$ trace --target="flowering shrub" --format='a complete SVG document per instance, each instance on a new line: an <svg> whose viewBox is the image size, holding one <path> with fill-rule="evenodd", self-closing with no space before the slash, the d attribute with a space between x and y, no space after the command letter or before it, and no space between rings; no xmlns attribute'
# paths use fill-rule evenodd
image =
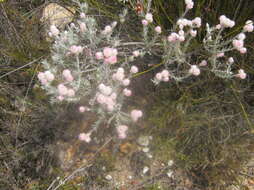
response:
<svg viewBox="0 0 254 190"><path fill-rule="evenodd" d="M127 64L129 60L137 57L138 52L134 52L129 56L124 54L117 49L120 45L120 41L117 37L112 35L118 22L114 22L110 25L105 26L102 30L98 28L96 21L93 17L86 15L87 9L87 4L79 4L82 12L77 23L73 23L65 31L61 32L54 25L50 26L49 36L53 38L54 42L52 50L52 58L50 61L44 60L43 65L46 71L38 73L38 78L42 86L51 97L52 103L67 101L73 102L85 98L89 100L88 105L82 105L78 108L81 113L88 111L98 114L98 119L89 132L79 134L79 139L86 142L90 142L92 133L103 123L109 125L113 122L116 126L116 131L120 139L126 138L128 128L127 124L132 121L135 122L143 115L140 110L134 110L129 114L123 112L122 107L123 101L132 95L132 91L129 87L132 75L138 72L138 68ZM119 57L123 59L119 61Z"/></svg>
<svg viewBox="0 0 254 190"><path fill-rule="evenodd" d="M206 35L203 40L200 50L207 52L207 57L199 56L199 52L193 50L189 48L194 39L197 35L202 25L202 21L199 17L189 20L185 18L186 13L193 8L194 4L193 0L185 0L186 9L183 14L177 21L170 32L162 31L161 26L155 26L151 9L151 0L144 5L145 9L140 15L141 19L140 23L143 28L143 39L139 42L130 42L123 39L119 39L119 24L115 21L101 29L98 25L94 17L87 14L88 6L77 1L81 11L80 16L76 23L71 23L66 30L61 32L53 24L50 28L49 35L54 41L51 60L42 61L46 72L41 72L37 75L42 87L50 96L53 103L68 101L74 102L84 98L89 100L87 105L81 105L78 110L82 113L88 111L96 113L99 117L90 130L80 134L79 139L83 141L90 142L92 133L103 123L109 125L114 124L116 128L116 132L119 139L126 138L128 129L131 122L137 122L143 114L141 110L133 110L129 113L123 112L123 104L125 100L132 96L132 92L130 87L131 79L138 71L138 67L130 64L138 57L142 57L147 54L155 54L159 47L160 54L162 59L161 63L154 66L155 68L161 65L164 68L154 76L153 83L158 84L161 82L167 82L173 79L177 81L181 81L189 77L201 75L203 70L209 70L219 77L228 79L236 77L244 80L247 76L243 69L239 69L238 72L234 72L234 58L227 56L228 52L237 50L243 55L247 50L244 46L244 41L246 37L246 32L253 32L253 21L247 21L241 32L237 35L229 39L222 36L225 29L235 27L235 22L223 15L219 19L219 24L215 26L206 25ZM120 22L124 23L127 12L125 9L120 16Z"/></svg>
<svg viewBox="0 0 254 190"><path fill-rule="evenodd" d="M172 31L164 41L163 46L164 50L163 61L166 70L156 74L154 82L158 83L161 81L166 81L170 78L180 81L191 76L197 76L201 74L201 70L208 70L212 72L217 76L224 78L228 78L238 77L242 79L246 79L246 74L243 69L238 70L238 73L234 74L231 67L234 61L233 57L228 57L227 54L231 51L236 50L243 54L245 54L247 50L244 46L245 32L253 32L253 22L248 20L241 33L230 39L223 39L223 31L227 28L232 28L235 24L235 22L229 19L224 15L220 16L218 25L211 27L207 22L206 27L206 35L203 40L201 51L205 50L209 56L205 58L198 56L198 52L190 52L188 48L193 39L197 36L197 31L201 26L202 21L201 18L197 17L191 20L184 18L184 16L189 10L193 8L193 2L191 1L185 0L186 6L185 12L173 27Z"/></svg>

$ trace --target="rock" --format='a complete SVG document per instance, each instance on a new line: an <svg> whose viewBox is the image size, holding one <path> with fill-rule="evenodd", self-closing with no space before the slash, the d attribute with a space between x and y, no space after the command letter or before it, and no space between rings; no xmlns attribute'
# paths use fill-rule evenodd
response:
<svg viewBox="0 0 254 190"><path fill-rule="evenodd" d="M170 169L167 173L167 175L170 179L172 177L173 173L172 169L171 171Z"/></svg>
<svg viewBox="0 0 254 190"><path fill-rule="evenodd" d="M173 166L174 163L173 160L169 160L168 162L168 166L171 166L169 167Z"/></svg>
<svg viewBox="0 0 254 190"><path fill-rule="evenodd" d="M143 169L143 174L146 174L149 170L149 169L146 165Z"/></svg>
<svg viewBox="0 0 254 190"><path fill-rule="evenodd" d="M149 153L147 154L146 154L148 158L151 158L149 159L153 158L153 155Z"/></svg>
<svg viewBox="0 0 254 190"><path fill-rule="evenodd" d="M149 152L149 148L147 147L143 148L142 151L146 153Z"/></svg>
<svg viewBox="0 0 254 190"><path fill-rule="evenodd" d="M113 179L111 175L107 175L106 174L105 179L109 180L109 181Z"/></svg>
<svg viewBox="0 0 254 190"><path fill-rule="evenodd" d="M64 28L66 24L70 23L73 19L74 17L75 9L70 7L66 8L65 8L61 6L56 3L49 3L43 10L42 16L40 20L40 21L45 24L54 25L59 28Z"/></svg>

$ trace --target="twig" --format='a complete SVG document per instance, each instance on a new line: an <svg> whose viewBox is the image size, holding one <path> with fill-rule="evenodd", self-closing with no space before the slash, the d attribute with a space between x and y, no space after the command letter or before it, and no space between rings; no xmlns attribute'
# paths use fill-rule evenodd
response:
<svg viewBox="0 0 254 190"><path fill-rule="evenodd" d="M23 115L23 111L22 110L19 116L18 123L16 129L16 133L15 138L16 136L15 143L15 151L17 151L18 145L18 132L20 131L18 131L21 121ZM26 91L26 93L24 99L22 103L22 107L26 106L25 105L25 101L28 95L28 93L31 88L32 83L35 77L36 72L35 71L30 82ZM38 64L35 70L37 70L37 69L39 65Z"/></svg>
<svg viewBox="0 0 254 190"><path fill-rule="evenodd" d="M94 164L90 164L86 166L83 165L74 171L68 176L63 179L65 180L60 180L59 183L53 190L56 190L68 181L76 174L92 166ZM101 150L108 144L112 141L112 137L107 141L97 150L92 158L93 160ZM48 190L50 190L54 185L58 179L55 179L47 189Z"/></svg>
<svg viewBox="0 0 254 190"><path fill-rule="evenodd" d="M254 175L252 175L245 173L241 172L238 174L243 175L249 177L254 178Z"/></svg>
<svg viewBox="0 0 254 190"><path fill-rule="evenodd" d="M0 79L4 78L4 77L9 75L17 71L30 65L36 62L45 56L42 56L38 58L22 66L7 73L2 75L1 77L0 75Z"/></svg>

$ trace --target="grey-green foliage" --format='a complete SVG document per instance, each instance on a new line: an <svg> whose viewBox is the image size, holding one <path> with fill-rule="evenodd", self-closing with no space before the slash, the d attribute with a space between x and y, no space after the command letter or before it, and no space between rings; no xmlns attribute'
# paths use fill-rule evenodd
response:
<svg viewBox="0 0 254 190"><path fill-rule="evenodd" d="M50 26L49 34L52 38L54 42L53 43L51 53L51 58L42 62L43 67L46 71L43 73L39 73L38 77L42 83L42 87L51 97L51 103L58 103L63 101L72 102L80 101L84 102L89 111L96 113L98 116L98 121L94 123L90 132L96 130L103 122L109 125L113 123L116 125L126 124L130 122L129 114L122 112L122 105L126 96L124 95L123 91L128 85L123 85L123 79L129 80L132 74L128 71L131 67L127 64L129 60L128 55L130 53L125 52L126 54L117 51L120 45L119 35L115 28L118 27L116 20L104 28L98 25L95 18L87 13L88 7L86 3L79 3L79 1L75 1L79 6L81 14L77 21L67 26L65 31L60 31L54 26ZM116 58L117 65L114 65L105 61L106 57L104 50L110 48ZM76 95L62 95L59 89L61 85L68 89L74 91ZM50 73L51 76L54 76L52 80L43 83L39 75L45 76L45 73ZM73 80L65 80L63 72L67 70L73 75ZM119 69L123 71L123 76L121 80L116 80L113 76L117 73ZM100 84L110 90L109 94L101 93ZM98 100L100 96L105 99L106 103L102 103ZM95 54L99 52L104 58L97 58ZM112 104L113 108L109 108L108 104ZM126 15L125 11L122 16Z"/></svg>

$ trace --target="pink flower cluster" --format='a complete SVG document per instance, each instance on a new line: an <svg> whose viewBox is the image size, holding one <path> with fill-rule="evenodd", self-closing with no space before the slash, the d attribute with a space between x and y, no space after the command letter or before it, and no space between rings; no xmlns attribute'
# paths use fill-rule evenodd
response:
<svg viewBox="0 0 254 190"><path fill-rule="evenodd" d="M142 25L147 26L148 25L148 21L144 19L142 21Z"/></svg>
<svg viewBox="0 0 254 190"><path fill-rule="evenodd" d="M83 112L87 111L91 111L89 110L91 109L85 106L80 106L79 108L79 112L83 113Z"/></svg>
<svg viewBox="0 0 254 190"><path fill-rule="evenodd" d="M91 136L90 138L91 133L80 133L79 136L79 140L84 141L88 143L91 141Z"/></svg>
<svg viewBox="0 0 254 190"><path fill-rule="evenodd" d="M132 53L134 57L138 57L140 54L141 53L137 50L133 51Z"/></svg>
<svg viewBox="0 0 254 190"><path fill-rule="evenodd" d="M191 28L190 33L190 34L192 37L196 37L197 33L197 31L196 30L192 30Z"/></svg>
<svg viewBox="0 0 254 190"><path fill-rule="evenodd" d="M50 36L55 36L59 35L60 32L55 25L51 25L50 28L49 36L52 37Z"/></svg>
<svg viewBox="0 0 254 190"><path fill-rule="evenodd" d="M152 13L148 13L145 15L145 19L142 20L142 24L145 26L149 25L148 24L153 22L153 17Z"/></svg>
<svg viewBox="0 0 254 190"><path fill-rule="evenodd" d="M165 82L169 81L169 75L170 77L169 72L168 70L164 70L161 72L157 73L155 77L156 79L156 80L160 81L164 81Z"/></svg>
<svg viewBox="0 0 254 190"><path fill-rule="evenodd" d="M168 39L169 42L175 42L180 41L181 42L185 40L184 32L181 32L184 30L181 30L180 34L178 34L174 32L169 35L167 39Z"/></svg>
<svg viewBox="0 0 254 190"><path fill-rule="evenodd" d="M138 72L138 68L136 66L132 66L130 70L130 72L134 74Z"/></svg>
<svg viewBox="0 0 254 190"><path fill-rule="evenodd" d="M109 86L107 86L102 83L101 83L98 88L99 88L100 93L97 93L96 98L96 99L98 103L104 106L106 106L106 109L111 112L112 111L114 110L114 106L116 105L116 101L117 95L115 92L113 92L112 88Z"/></svg>
<svg viewBox="0 0 254 190"><path fill-rule="evenodd" d="M245 79L247 76L247 75L243 69L239 69L238 72L239 73L235 76L241 79Z"/></svg>
<svg viewBox="0 0 254 190"><path fill-rule="evenodd" d="M207 61L206 60L202 60L199 64L199 66L202 66L200 67L205 66L207 65Z"/></svg>
<svg viewBox="0 0 254 190"><path fill-rule="evenodd" d="M191 26L190 27L192 26L192 21L185 18L182 18L177 21L177 25L178 25L180 29L182 29L187 26Z"/></svg>
<svg viewBox="0 0 254 190"><path fill-rule="evenodd" d="M104 30L102 32L103 35L107 35L112 33L112 27L110 25L106 25L108 26L105 26Z"/></svg>
<svg viewBox="0 0 254 190"><path fill-rule="evenodd" d="M230 64L234 63L234 61L233 57L229 57L228 61Z"/></svg>
<svg viewBox="0 0 254 190"><path fill-rule="evenodd" d="M58 95L57 99L61 101L64 100L65 97L71 97L75 96L75 92L74 89L70 88L68 88L62 83L60 83L57 87L57 91ZM50 71L46 71L44 72L39 72L37 76L38 76L38 78L42 84L42 85L46 85L48 84L55 79L54 73L53 75ZM71 74L70 70L66 69L62 72L62 74L66 81L69 82L73 81L73 76Z"/></svg>
<svg viewBox="0 0 254 190"><path fill-rule="evenodd" d="M121 83L121 85L126 86L128 86L130 84L130 80L129 78L125 78L124 69L120 67L121 68L118 68L116 72L112 75L112 79ZM130 96L132 95L132 91L127 88L124 88L123 90L123 94L126 96ZM138 68L136 66L132 66L130 70L131 73L136 73L138 72Z"/></svg>
<svg viewBox="0 0 254 190"><path fill-rule="evenodd" d="M75 28L76 27L74 23L71 23L70 26L71 28Z"/></svg>
<svg viewBox="0 0 254 190"><path fill-rule="evenodd" d="M66 70L63 70L62 74L66 81L68 82L72 82L74 78L73 77L70 70L68 69L64 69Z"/></svg>
<svg viewBox="0 0 254 190"><path fill-rule="evenodd" d="M195 27L200 28L202 23L202 21L200 17L197 17L193 19L192 22L192 26Z"/></svg>
<svg viewBox="0 0 254 190"><path fill-rule="evenodd" d="M224 52L221 52L216 55L218 58L223 57L225 56Z"/></svg>
<svg viewBox="0 0 254 190"><path fill-rule="evenodd" d="M155 32L158 34L159 34L163 31L162 30L160 26L156 26L155 28Z"/></svg>
<svg viewBox="0 0 254 190"><path fill-rule="evenodd" d="M119 138L121 139L125 139L127 135L126 136L127 129L128 131L128 126L124 125L120 125L116 127L117 133Z"/></svg>
<svg viewBox="0 0 254 190"><path fill-rule="evenodd" d="M130 79L127 78L122 81L123 86L128 86L130 83Z"/></svg>
<svg viewBox="0 0 254 190"><path fill-rule="evenodd" d="M80 18L86 19L84 18L86 18L86 14L82 12L80 14Z"/></svg>
<svg viewBox="0 0 254 190"><path fill-rule="evenodd" d="M235 22L232 20L231 20L224 15L223 15L219 17L220 25L221 27L228 28L226 27L231 28L235 25Z"/></svg>
<svg viewBox="0 0 254 190"><path fill-rule="evenodd" d="M132 95L132 91L127 88L126 88L124 89L123 90L123 94L128 97Z"/></svg>
<svg viewBox="0 0 254 190"><path fill-rule="evenodd" d="M117 49L113 48L105 47L103 50L103 52L96 52L95 56L96 58L96 59L100 60L104 59L104 63L107 64L115 64L117 61L117 56L118 52Z"/></svg>
<svg viewBox="0 0 254 190"><path fill-rule="evenodd" d="M241 33L235 38L237 39L234 39L232 43L235 49L237 49L241 54L245 54L247 51L247 50L244 46L244 41L246 37L247 36L243 33ZM243 28L243 32L253 32L254 28L253 23L251 20L247 20L249 21L246 21L245 26Z"/></svg>
<svg viewBox="0 0 254 190"><path fill-rule="evenodd" d="M141 117L143 116L143 114L141 110L132 110L130 115L132 120L135 122Z"/></svg>
<svg viewBox="0 0 254 190"><path fill-rule="evenodd" d="M69 49L70 53L73 54L77 55L81 53L82 53L83 49L83 47L81 46L72 45Z"/></svg>
<svg viewBox="0 0 254 190"><path fill-rule="evenodd" d="M74 89L70 88L67 88L64 84L60 84L57 86L57 90L59 95L57 98L59 98L57 99L61 101L65 99L64 98L65 96L70 97L71 97L75 96L75 92Z"/></svg>
<svg viewBox="0 0 254 190"><path fill-rule="evenodd" d="M174 32L169 35L167 39L168 39L169 42L175 42L179 41L181 42L185 41L185 34L184 27L190 27L189 32L189 33L192 37L196 37L197 33L197 31L195 30L193 30L193 28L197 28L201 27L202 22L200 17L197 17L192 20L187 20L189 19L182 18L177 21L177 26L178 24L180 31L179 29L178 33Z"/></svg>
<svg viewBox="0 0 254 190"><path fill-rule="evenodd" d="M192 9L194 5L194 2L191 0L185 0L186 8L187 9Z"/></svg>
<svg viewBox="0 0 254 190"><path fill-rule="evenodd" d="M46 85L55 79L54 74L53 75L50 71L47 71L43 72L39 72L37 76L40 81L42 85Z"/></svg>
<svg viewBox="0 0 254 190"><path fill-rule="evenodd" d="M253 23L253 21L249 20L247 20L243 29L245 33L246 32L253 32L254 28Z"/></svg>
<svg viewBox="0 0 254 190"><path fill-rule="evenodd" d="M202 21L200 17L197 17L192 20L189 20L185 18L182 18L177 21L177 24L181 30L185 27L190 26L188 27L200 28L202 23Z"/></svg>
<svg viewBox="0 0 254 190"><path fill-rule="evenodd" d="M145 19L150 23L154 22L153 21L153 15L150 13L148 13L145 15Z"/></svg>
<svg viewBox="0 0 254 190"><path fill-rule="evenodd" d="M87 29L86 24L82 22L78 25L80 26L80 30L81 32L85 32Z"/></svg>
<svg viewBox="0 0 254 190"><path fill-rule="evenodd" d="M118 67L118 71L117 69L116 73L113 74L112 77L113 80L122 82L124 79L125 78L124 69L120 67L119 69Z"/></svg>
<svg viewBox="0 0 254 190"><path fill-rule="evenodd" d="M247 50L244 46L244 40L246 37L244 33L240 33L237 37L237 38L232 41L232 43L235 49L236 49L242 54L246 53L247 51Z"/></svg>
<svg viewBox="0 0 254 190"><path fill-rule="evenodd" d="M191 68L189 69L189 73L195 76L198 76L200 74L200 70L197 65L191 65Z"/></svg>
<svg viewBox="0 0 254 190"><path fill-rule="evenodd" d="M218 30L220 30L222 28L221 24L218 24L214 27Z"/></svg>

